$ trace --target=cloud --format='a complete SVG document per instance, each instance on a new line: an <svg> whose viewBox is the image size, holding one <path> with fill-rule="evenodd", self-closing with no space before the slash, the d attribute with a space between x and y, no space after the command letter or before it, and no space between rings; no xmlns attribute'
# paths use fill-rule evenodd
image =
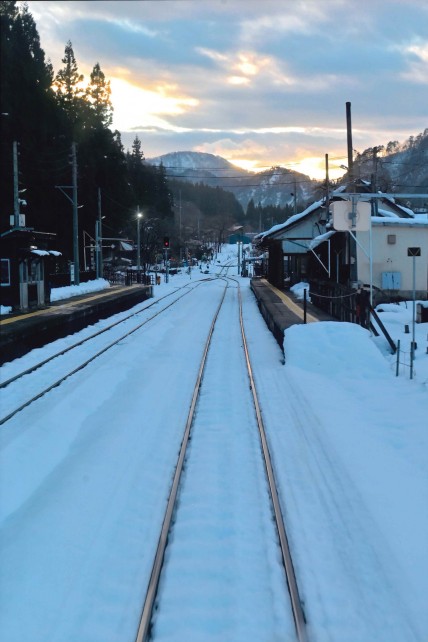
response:
<svg viewBox="0 0 428 642"><path fill-rule="evenodd" d="M47 0L36 2L30 0L29 7L36 20L43 48L57 71L68 39L72 41L79 69L87 79L94 64L98 61L113 89L114 126L123 132L124 145L141 131L146 153L154 156L171 151L187 149L219 149L245 162L252 153L255 164L269 165L281 162L301 162L301 154L324 159L325 152L338 157L346 150L345 102L352 102L354 148L361 149L419 134L427 127L426 106L428 99L428 3L424 0L374 0L363 7L352 0L206 0L200 3L194 0L96 1Z"/></svg>
<svg viewBox="0 0 428 642"><path fill-rule="evenodd" d="M406 70L402 72L401 77L413 83L419 84L428 85L428 42L420 42L422 43L412 44L402 47L401 51L406 58L407 66Z"/></svg>
<svg viewBox="0 0 428 642"><path fill-rule="evenodd" d="M111 79L112 101L115 105L113 126L117 129L124 131L135 130L136 127L153 127L178 131L187 129L175 126L161 117L164 116L172 116L181 114L185 111L197 107L198 101L192 97L181 95L176 85L162 84L151 90L147 90L134 85L127 81L119 78ZM120 96L120 100L114 99Z"/></svg>

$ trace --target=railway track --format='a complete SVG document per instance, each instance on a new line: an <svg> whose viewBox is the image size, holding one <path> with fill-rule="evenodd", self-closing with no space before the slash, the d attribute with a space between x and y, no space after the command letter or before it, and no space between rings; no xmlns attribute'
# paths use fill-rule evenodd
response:
<svg viewBox="0 0 428 642"><path fill-rule="evenodd" d="M117 345L126 338L142 328L148 323L180 301L202 284L204 280L200 280L192 285L188 284L138 309L103 328L94 332L80 340L75 342L9 377L0 383L0 389L6 390L3 394L2 413L0 420L0 425L4 424L21 411L60 385L67 379L81 370L107 351ZM160 303L161 307L148 317L144 318L123 333L122 329L133 319L137 319L153 308L159 307ZM69 354L73 350L76 354L73 368L69 366ZM67 354L67 359L63 369L60 363L61 359ZM165 305L161 302L173 296L173 300ZM53 378L51 364L55 361L55 375ZM37 378L29 377L37 371ZM102 336L103 342L98 341ZM57 373L62 370L61 375Z"/></svg>
<svg viewBox="0 0 428 642"><path fill-rule="evenodd" d="M251 392L251 397L254 410L252 416L257 426L264 464L265 475L267 479L272 512L274 519L277 540L279 544L290 603L296 638L300 642L307 642L306 625L289 547L272 464L256 390L245 332L242 311L242 302L239 282L228 276L222 297L213 318L206 341L194 387L182 441L151 572L135 642L144 642L156 638L156 632L162 619L164 599L168 604L168 595L171 599L175 594L169 594L168 577L174 577L174 558L179 559L180 554L174 555L177 525L180 519L180 509L177 505L186 504L187 487L190 483L192 461L205 456L196 446L197 436L205 431L204 420L207 411L203 407L204 402L200 399L210 395L209 379L217 374L209 375L210 349L215 340L215 335L226 296L234 296L236 291L239 314L239 327L247 380L247 387ZM249 396L241 401L248 406ZM183 471L189 469L183 481ZM189 443L192 443L192 452L189 453ZM180 562L175 561L176 567L180 568ZM168 546L168 561L165 559ZM192 551L197 558L198 552ZM178 632L178 637L170 639L181 639ZM211 506L206 509L212 510Z"/></svg>
<svg viewBox="0 0 428 642"><path fill-rule="evenodd" d="M152 630L156 631L156 627L161 626L161 620L157 619L165 612L163 596L163 592L167 589L168 583L163 578L165 575L164 561L165 557L165 547L168 542L171 542L171 533L175 532L175 528L179 527L182 513L177 507L176 500L178 496L180 502L185 502L187 482L183 484L183 469L184 467L190 476L192 469L192 462L202 461L202 466L208 467L213 458L210 449L199 450L199 454L190 452L188 448L181 448L179 459L179 464L175 468L174 459L178 451L181 441L186 442L187 447L191 442L192 448L198 447L198 435L208 434L203 423L209 420L206 418L213 413L206 406L207 400L211 400L215 404L215 400L209 392L216 391L226 392L218 385L221 381L224 375L224 371L228 369L228 364L221 363L216 365L213 370L213 363L215 363L215 354L222 354L222 350L210 349L210 346L217 341L223 342L228 341L233 348L233 355L231 352L231 359L235 362L237 359L247 363L247 370L249 374L245 375L246 381L240 369L239 381L229 381L228 391L234 390L234 402L230 404L231 408L229 412L233 413L227 419L220 415L217 420L221 425L224 421L228 423L229 427L227 434L221 436L220 440L222 449L225 442L230 438L232 441L226 444L226 453L230 454L234 452L238 457L238 461L249 460L256 458L259 463L257 464L259 472L255 476L252 467L248 479L244 482L231 478L227 491L223 499L222 505L227 506L229 501L228 492L236 487L251 485L254 477L259 477L258 485L252 490L255 494L255 506L262 505L264 515L262 521L257 517L257 524L260 520L262 532L258 535L259 547L251 557L264 559L266 544L265 539L265 530L271 533L270 539L276 543L270 547L276 550L279 545L283 562L283 566L277 565L276 553L274 553L275 559L273 567L270 571L273 575L273 586L267 590L268 595L275 593L275 599L280 602L282 608L287 614L284 619L290 622L286 627L291 626L292 634L284 639L291 640L295 639L294 627L296 629L299 642L306 641L305 633L304 616L300 606L300 600L297 590L297 586L292 568L291 559L286 541L286 537L281 532L286 530L280 525L276 527L278 531L276 535L272 525L272 513L274 513L276 522L282 523L281 511L275 489L275 482L272 471L269 473L269 464L267 463L267 467L268 473L264 472L264 465L263 461L269 461L269 454L262 424L261 414L256 397L253 400L252 394L255 394L255 387L252 379L251 366L248 354L245 356L247 349L245 335L242 318L242 305L240 299L240 292L236 281L229 277L220 276L217 274L209 277L206 281L210 281L211 285L206 284L203 288L208 287L212 289L201 297L196 296L191 308L194 312L201 304L203 300L202 306L204 310L204 315L199 315L198 318L203 319L203 324L198 326L197 332L192 333L198 336L197 344L198 350L202 351L204 336L210 323L209 337L203 349L203 356L201 364L198 369L197 362L197 358L190 357L194 352L193 348L194 340L185 347L179 347L182 345L181 340L188 335L188 330L185 329L179 334L181 338L173 341L171 339L168 343L169 348L174 354L173 358L175 364L180 358L189 359L189 371L193 375L187 376L188 382L186 388L187 392L184 398L191 399L190 406L190 410L188 414L186 425L187 436L182 440L180 436L180 424L175 425L171 418L170 413L167 413L169 420L164 426L162 422L164 414L161 407L155 412L156 416L147 417L147 420L139 430L134 431L131 426L121 426L121 434L125 429L129 439L136 443L131 452L135 452L135 462L134 466L138 469L138 476L133 480L132 488L136 487L138 478L138 486L143 493L143 496L146 495L148 487L152 486L156 478L156 489L158 499L156 503L156 510L154 510L155 503L152 507L146 502L138 511L142 508L144 515L143 521L145 525L144 528L144 550L143 554L144 564L142 571L143 582L147 582L147 594L149 598L142 610L145 615L141 619L137 640L147 639ZM77 365L69 370L54 381L46 385L43 384L41 375L46 367L48 371L50 365L42 366L37 370L27 375L23 373L21 378L17 378L15 381L8 384L4 390L8 391L12 390L15 386L19 386L24 389L27 396L26 402L23 398L21 405L15 408L13 415L32 403L36 399L58 386L73 374L84 368L105 352L111 347L123 341L123 351L127 353L127 356L121 358L122 351L115 351L115 359L107 360L101 360L100 370L110 367L120 368L120 364L125 358L127 363L129 363L129 358L133 359L135 350L133 341L125 341L124 339L163 312L179 301L185 296L194 290L197 285L201 285L200 281L195 283L195 288L190 283L186 286L185 291L179 293L179 295L162 308L148 318L146 316L136 324L132 324L132 328L128 328L126 333L123 332L122 324L115 324L115 330L112 328L110 332L117 331L118 336L112 337L109 332L102 332L96 340L103 340L103 346L95 345L96 341L88 342L85 348L86 358L82 359L82 354L79 354L79 348L76 349L76 357ZM95 476L93 483L98 490L99 494L103 493L108 500L109 506L112 501L113 493L118 493L116 510L123 510L123 504L128 501L132 503L130 490L123 486L123 494L122 489L123 479L126 479L128 473L120 472L129 469L129 464L128 460L124 469L122 464L118 468L117 472L112 472L109 468L109 454L112 450L112 445L114 442L115 464L118 464L119 460L126 456L126 443L116 430L117 422L114 418L118 412L121 418L120 409L120 398L112 398L111 402L112 410L112 417L108 425L103 425L101 430L98 428L97 434L100 435L96 451L97 454L95 467L93 462L91 449L83 451L79 457L79 466L85 466L82 462L82 456L88 460L87 469L92 471L90 476ZM48 434L43 430L39 435L42 439L37 448L36 455L38 459L43 460L43 470L38 471L34 480L30 480L19 491L23 498L30 493L33 486L38 484L45 476L49 474L49 470L54 470L56 463L56 449L50 447L50 440L55 434L55 429L48 428ZM22 434L22 430L26 425L30 431L32 423L31 417L42 417L43 429L45 424L44 415L50 409L51 405L55 406L61 397L67 399L67 395L72 393L73 389L82 383L79 377L72 380L69 387L65 383L65 394L59 395L55 393L50 402L50 395L47 395L43 406L35 408L32 415L23 415L22 422L12 424L20 428L17 433ZM163 378L167 381L166 386L166 390L170 386L174 386L174 376L169 370L163 366L160 370L153 373L151 377L154 381L144 379L144 374L142 379L137 381L136 369L132 378L140 387L143 381L143 388L147 388L147 390L138 391L138 394L144 394L146 406L151 393L152 398L155 389L159 390L159 385ZM163 474L157 481L155 472L159 464L157 452L159 444L157 443L159 430L162 428L161 434L165 444L168 444L168 450L169 454L167 460L166 453L162 455L163 467ZM174 500L170 499L168 502L169 510L169 515L167 519L162 518L162 512L163 502L159 496L159 492L164 498L166 503L168 496L168 489L170 476L168 471L172 471L176 470L171 492L175 496ZM80 525L76 524L77 530L74 536L80 543L77 547L77 551L86 551L87 539L85 532L85 521ZM169 327L173 328L176 321L166 315L159 317L162 333L169 332L169 336L172 337ZM188 323L191 328L192 319L187 312L183 313L187 306L186 304L185 308L175 307L179 314L178 318L180 319L177 329L182 327L181 324ZM182 403L182 396L179 401L177 395L175 395L175 414L177 411L184 420L186 413L186 402ZM43 388L40 392L35 394L31 391L27 390L28 386L22 383L27 380L30 381L36 381L41 384ZM159 537L159 542L164 541L156 555L155 564L151 573L152 579L149 581L151 565L150 556L156 552L156 537ZM75 476L72 450L70 453L70 478L69 476L70 488L75 488ZM96 426L92 425L94 420L98 424L98 420L95 414L91 418L91 425L87 424L84 430L82 425L82 438L85 433L89 431L89 434L95 434ZM88 368L88 375L82 376L83 385L92 386L92 381L90 381L91 371L93 376L99 371ZM149 361L142 362L140 372L144 373L151 362L149 355L153 353L145 347L143 352L147 353ZM147 325L148 336L152 337L148 343L159 333L154 324ZM250 452L241 452L240 439L249 439ZM109 513L103 517L109 524L112 520L111 528L115 528L117 523L114 517L114 511L112 511L112 518L109 517ZM134 394L130 392L127 398L127 404L136 399L136 393L138 388L134 385ZM214 314L215 317L211 324L210 316L216 308L219 295L223 297ZM269 501L266 489L266 479L269 478L269 486L271 487L269 491L273 498ZM252 530L254 525L252 523L248 530L251 536L247 545L253 546L252 539ZM14 431L5 431L6 441L13 438ZM76 419L75 425L77 431L81 421L80 414ZM253 613L255 618L259 607L250 608L251 613ZM17 558L12 557L13 563L17 565L20 558L18 551ZM87 352L89 347L94 348L92 356L88 356ZM263 457L260 456L260 439L264 450ZM224 291L221 294L220 280L225 283ZM196 383L191 394L193 377L196 377ZM225 305L222 302L226 300L230 303L233 298L233 305ZM235 405L235 400L240 400L242 396L242 402L239 406ZM287 586L289 587L290 593L293 597L287 598ZM239 430L241 434L234 440L234 434ZM173 530L171 531L171 520L176 523ZM122 392L129 389L129 384L127 383L125 388L122 388ZM219 523L217 526L222 533L223 526ZM231 466L231 470L236 470L237 466L235 461L235 465ZM52 574L56 573L56 569L52 568L49 572ZM239 309L240 322L238 323L237 309ZM147 342L143 340L140 345L147 346ZM240 511L238 502L238 511L231 511L232 515ZM98 399L98 403L93 405L94 409L101 403ZM236 528L230 525L225 527L226 531L230 528ZM211 509L208 505L205 512L209 513ZM264 500L261 499L260 493L264 493ZM178 406L178 401L183 407L181 410ZM65 437L66 440L72 438L72 432L69 437ZM144 445L143 449L138 445L140 442ZM172 435L175 442L170 444ZM66 621L60 626L67 627ZM266 560L266 565L270 566L269 560ZM149 306L142 310L143 316L145 311ZM234 415L234 413L240 414L240 418ZM53 421L47 421L50 427ZM94 505L94 510L98 503L98 499ZM170 549L174 554L174 545ZM181 636L174 639L186 639ZM158 349L163 344L157 343ZM3 417L3 424L8 418ZM67 456L65 467L69 461ZM282 586L281 587L278 594L278 585ZM293 617L297 623L293 625ZM63 568L62 575L67 571ZM167 365L165 361L161 359L163 364ZM286 576L284 577L284 569L286 569ZM262 636L257 639L267 639ZM232 331L231 337L227 332ZM98 494L94 491L94 498ZM162 519L164 519L164 526L162 526ZM160 607L156 612L156 607L160 605ZM133 320L129 317L128 323ZM246 640L252 637L247 635ZM247 553L245 553L244 558L246 560ZM254 419L258 416L258 422ZM52 541L52 533L49 540ZM121 557L121 565L123 565L123 561ZM61 540L61 537L59 537L58 544ZM260 432L260 437L258 435L258 429ZM16 443L18 447L19 438ZM159 594L159 587L161 587L161 591ZM205 459L202 453L205 452ZM10 501L13 503L13 496ZM255 410L251 410L254 405ZM212 430L208 433L216 432ZM218 286L214 285L217 281ZM133 314L128 317L136 316ZM214 447L219 448L218 444ZM38 557L37 552L34 556ZM154 611L156 614L153 619ZM144 432L141 430L144 426ZM55 510L57 505L55 501ZM92 560L89 557L87 561ZM224 582L222 582L222 591ZM291 615L288 616L289 610ZM295 615L292 617L291 612ZM121 477L125 474L125 478ZM152 628L154 621L154 629ZM249 414L246 417L245 413ZM206 474L204 469L203 474ZM205 485L201 484L202 488ZM246 526L241 528L246 529ZM185 366L187 370L187 363ZM106 572L108 575L108 568ZM244 350L241 346L242 343ZM160 538L159 531L161 532ZM154 354L160 354L159 352ZM119 446L118 444L124 444ZM122 441L117 440L122 439Z"/></svg>

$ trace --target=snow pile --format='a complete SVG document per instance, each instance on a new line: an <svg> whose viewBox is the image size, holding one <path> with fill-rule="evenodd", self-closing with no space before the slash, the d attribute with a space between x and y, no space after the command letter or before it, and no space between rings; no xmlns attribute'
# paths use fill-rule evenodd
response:
<svg viewBox="0 0 428 642"><path fill-rule="evenodd" d="M306 289L307 300L310 301L309 295L310 291L310 286L308 283L304 282L300 282L290 287L290 290L295 296L298 300L303 300L304 298L304 290Z"/></svg>
<svg viewBox="0 0 428 642"><path fill-rule="evenodd" d="M79 285L75 285L57 288L53 288L51 291L51 302L67 299L75 296L82 295L98 291L101 291L110 287L109 281L101 278L82 283Z"/></svg>
<svg viewBox="0 0 428 642"><path fill-rule="evenodd" d="M428 559L427 555L428 529L427 495L428 479L426 464L428 449L427 416L428 406L427 390L419 380L411 381L403 376L397 379L373 341L370 332L354 324L339 322L321 322L294 326L285 331L285 376L289 382L293 400L297 400L301 434L297 433L294 456L302 470L297 474L293 489L301 513L300 522L294 526L297 541L307 552L313 547L303 581L308 605L314 604L317 590L328 596L327 601L339 605L345 594L354 608L345 608L348 620L345 626L339 611L326 605L315 606L308 618L321 621L324 609L329 610L325 632L334 631L337 640L424 640L428 625L426 598L428 594ZM382 604L380 619L377 623L369 616L359 619L357 605L360 600L359 591L365 594L363 602ZM325 577L325 586L317 588L314 577ZM312 531L315 527L319 536L316 543ZM331 495L324 494L324 487L330 487ZM320 633L320 640L331 638Z"/></svg>

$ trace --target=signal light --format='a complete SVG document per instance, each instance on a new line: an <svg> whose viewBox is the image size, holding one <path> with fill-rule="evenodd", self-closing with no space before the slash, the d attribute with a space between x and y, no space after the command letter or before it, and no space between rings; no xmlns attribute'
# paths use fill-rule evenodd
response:
<svg viewBox="0 0 428 642"><path fill-rule="evenodd" d="M170 244L169 237L165 236L163 242L164 249L165 248L169 248L170 246Z"/></svg>

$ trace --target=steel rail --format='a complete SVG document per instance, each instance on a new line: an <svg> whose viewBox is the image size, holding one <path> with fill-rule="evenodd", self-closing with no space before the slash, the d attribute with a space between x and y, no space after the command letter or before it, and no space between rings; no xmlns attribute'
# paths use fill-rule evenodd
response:
<svg viewBox="0 0 428 642"><path fill-rule="evenodd" d="M116 345L121 341L125 339L178 302L188 294L190 294L198 286L196 286L189 290L147 319L113 341L70 371L51 384L6 415L0 418L0 426L4 424L12 418L18 413L60 385L71 376L83 369L97 358ZM125 320L124 318L121 322Z"/></svg>
<svg viewBox="0 0 428 642"><path fill-rule="evenodd" d="M204 348L196 381L193 392L189 411L171 488L156 552L142 612L135 642L145 642L148 638L154 605L157 591L170 529L184 462L200 388L210 345L215 325L228 288L227 282L224 291L210 327Z"/></svg>
<svg viewBox="0 0 428 642"><path fill-rule="evenodd" d="M276 485L275 477L272 464L261 411L258 399L244 327L242 309L242 300L240 287L238 282L239 313L239 317L246 362L254 404L260 436L263 454L271 497L279 539L282 556L290 597L297 637L299 642L308 642L306 627L306 620L302 606L292 560Z"/></svg>
<svg viewBox="0 0 428 642"><path fill-rule="evenodd" d="M144 307L109 325L102 329L97 331L81 340L48 357L42 361L37 363L23 371L0 383L0 389L6 388L10 384L24 376L33 372L56 358L65 354L75 348L117 326L135 316L144 312L164 299L175 294L180 290L188 287L188 283L186 285L157 299ZM200 285L201 281L200 281L191 289L194 289Z"/></svg>
<svg viewBox="0 0 428 642"><path fill-rule="evenodd" d="M214 329L227 289L226 285L222 298L214 316L205 345L193 393L183 438L176 466L160 535L154 560L135 642L145 642L149 640L152 617L169 534L171 527L183 467L204 371L207 357ZM264 426L256 389L246 338L243 320L241 291L239 282L233 277L218 276L221 280L233 281L238 285L239 319L247 369L254 405L261 442L264 461L282 556L293 616L298 642L308 642L306 627L306 622L300 598L280 504Z"/></svg>

